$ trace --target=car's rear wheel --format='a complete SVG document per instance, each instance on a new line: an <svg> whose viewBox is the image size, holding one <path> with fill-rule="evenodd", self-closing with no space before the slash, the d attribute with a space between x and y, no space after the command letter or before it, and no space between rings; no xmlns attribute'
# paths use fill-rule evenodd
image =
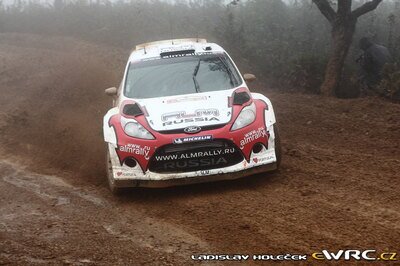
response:
<svg viewBox="0 0 400 266"><path fill-rule="evenodd" d="M116 187L114 178L113 177L112 163L111 162L110 153L108 148L107 146L106 154L107 152L106 159L107 175L108 185L111 192L115 195L117 195L121 193L122 189L118 187Z"/></svg>
<svg viewBox="0 0 400 266"><path fill-rule="evenodd" d="M282 158L281 143L279 132L277 125L276 124L272 127L274 128L275 142L275 150L276 156L277 162L276 160L277 169L279 169L281 162Z"/></svg>

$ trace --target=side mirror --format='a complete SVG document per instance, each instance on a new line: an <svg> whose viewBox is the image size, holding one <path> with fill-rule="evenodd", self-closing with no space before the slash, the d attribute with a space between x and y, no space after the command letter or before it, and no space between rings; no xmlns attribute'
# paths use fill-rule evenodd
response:
<svg viewBox="0 0 400 266"><path fill-rule="evenodd" d="M109 96L116 96L117 94L117 89L116 87L112 87L110 88L109 88L105 90L105 94Z"/></svg>
<svg viewBox="0 0 400 266"><path fill-rule="evenodd" d="M245 81L249 83L250 83L256 80L256 76L252 74L247 74L249 73L243 75Z"/></svg>

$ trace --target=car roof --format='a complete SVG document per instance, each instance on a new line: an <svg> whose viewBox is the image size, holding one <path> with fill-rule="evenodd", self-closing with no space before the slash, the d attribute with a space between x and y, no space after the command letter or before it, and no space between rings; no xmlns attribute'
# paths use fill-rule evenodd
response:
<svg viewBox="0 0 400 266"><path fill-rule="evenodd" d="M225 52L222 47L214 43L208 43L206 39L194 38L188 38L184 39L175 39L158 41L146 43L141 44L136 46L134 50L131 53L129 60L130 62L141 61L147 59L156 58L160 58L162 53L174 52L185 51L194 51L194 53L220 53Z"/></svg>

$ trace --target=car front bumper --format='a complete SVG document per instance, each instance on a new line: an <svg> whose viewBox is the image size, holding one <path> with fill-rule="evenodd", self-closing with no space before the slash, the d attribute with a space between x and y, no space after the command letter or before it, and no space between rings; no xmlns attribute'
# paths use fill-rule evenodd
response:
<svg viewBox="0 0 400 266"><path fill-rule="evenodd" d="M141 187L158 188L192 184L225 180L232 180L264 172L276 170L277 169L275 149L273 148L262 150L260 153L252 154L249 161L245 159L237 164L228 167L215 169L176 173L156 173L149 171L143 172L140 166L133 168L127 167L126 165L120 166L115 150L109 147L112 169L112 175L116 187L124 188L133 187Z"/></svg>

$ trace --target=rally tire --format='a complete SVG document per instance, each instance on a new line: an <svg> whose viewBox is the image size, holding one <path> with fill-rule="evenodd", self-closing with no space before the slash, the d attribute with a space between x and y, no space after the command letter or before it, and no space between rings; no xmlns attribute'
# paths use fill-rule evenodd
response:
<svg viewBox="0 0 400 266"><path fill-rule="evenodd" d="M106 164L107 172L107 176L108 186L113 195L117 195L121 193L122 189L117 187L116 187L114 178L113 177L112 165L111 163L110 154L108 149L107 147Z"/></svg>
<svg viewBox="0 0 400 266"><path fill-rule="evenodd" d="M275 149L276 161L277 171L279 168L281 163L282 157L281 142L278 128L276 124L273 126L275 138Z"/></svg>

